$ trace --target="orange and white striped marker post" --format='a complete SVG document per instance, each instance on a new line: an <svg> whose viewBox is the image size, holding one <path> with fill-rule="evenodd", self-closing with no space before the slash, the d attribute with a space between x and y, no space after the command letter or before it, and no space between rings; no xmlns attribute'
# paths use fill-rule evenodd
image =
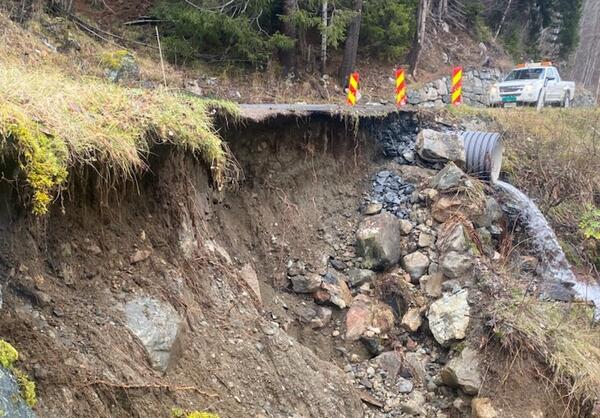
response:
<svg viewBox="0 0 600 418"><path fill-rule="evenodd" d="M350 74L348 86L347 103L352 106L356 105L359 98L359 72L354 72Z"/></svg>
<svg viewBox="0 0 600 418"><path fill-rule="evenodd" d="M398 107L406 105L406 90L405 73L405 69L397 69L395 73L396 84L395 93L395 100Z"/></svg>
<svg viewBox="0 0 600 418"><path fill-rule="evenodd" d="M452 105L458 105L462 104L462 74L463 70L462 67L456 67L453 69L452 76L451 101Z"/></svg>

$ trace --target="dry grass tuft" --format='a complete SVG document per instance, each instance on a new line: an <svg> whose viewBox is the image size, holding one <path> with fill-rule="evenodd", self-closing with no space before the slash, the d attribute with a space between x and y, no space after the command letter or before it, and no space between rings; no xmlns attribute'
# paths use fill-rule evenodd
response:
<svg viewBox="0 0 600 418"><path fill-rule="evenodd" d="M597 326L592 323L593 309L583 304L575 304L569 305L557 302L545 302L535 298L514 294L512 300L504 301L498 305L495 314L496 322L495 333L503 344L513 352L524 349L532 351L542 360L548 364L553 372L556 384L566 388L572 405L592 403L600 399L600 333Z"/></svg>

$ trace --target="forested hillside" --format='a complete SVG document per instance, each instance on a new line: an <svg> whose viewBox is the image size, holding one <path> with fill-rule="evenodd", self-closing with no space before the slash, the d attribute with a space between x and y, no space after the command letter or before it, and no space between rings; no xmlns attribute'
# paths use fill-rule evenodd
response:
<svg viewBox="0 0 600 418"><path fill-rule="evenodd" d="M201 63L259 69L273 63L280 65L284 74L318 73L336 75L343 81L356 65L357 56L363 60L372 59L380 62L409 64L415 74L423 48L449 36L467 35L475 41L502 48L515 60L547 58L564 61L577 47L582 0L273 0L163 0L139 2L139 7L125 6L118 2L54 0L49 3L57 10L76 14L81 7L105 11L112 21L126 23L128 29L157 26L163 37L164 52L169 61L182 67ZM21 22L45 5L42 0L3 0L12 4L13 16Z"/></svg>

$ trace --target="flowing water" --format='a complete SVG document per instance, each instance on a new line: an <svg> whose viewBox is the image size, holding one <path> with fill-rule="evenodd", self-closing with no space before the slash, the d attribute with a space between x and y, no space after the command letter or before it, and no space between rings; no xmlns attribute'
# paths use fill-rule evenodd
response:
<svg viewBox="0 0 600 418"><path fill-rule="evenodd" d="M521 223L525 227L540 261L540 273L544 280L557 281L571 288L579 298L595 303L596 308L596 318L600 320L600 284L583 282L575 276L554 232L546 219L537 206L529 197L512 185L498 180L495 185L502 192L506 199L504 203L508 210L517 214Z"/></svg>

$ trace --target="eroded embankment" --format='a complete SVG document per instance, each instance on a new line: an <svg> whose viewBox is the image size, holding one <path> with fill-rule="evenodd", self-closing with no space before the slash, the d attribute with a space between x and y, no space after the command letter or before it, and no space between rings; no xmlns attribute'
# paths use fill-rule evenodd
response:
<svg viewBox="0 0 600 418"><path fill-rule="evenodd" d="M300 118L290 115L234 125L223 119L221 132L243 172L236 189L217 191L204 164L170 145L154 146L147 162L150 169L134 182L118 182L110 186L92 167L71 173L70 187L45 218L36 218L20 207L14 185L6 183L2 192L0 271L2 278L3 302L0 335L21 351L21 365L37 382L39 402L35 409L38 416L170 417L173 408L217 412L220 416L337 417L424 415L438 417L471 415L471 400L488 396L501 416L562 411L568 407L550 391L529 390L548 380L539 360L524 354L519 362L505 358L490 330L503 321L493 313L495 300L505 299L513 310L512 290L500 280L506 270L495 262L505 242L503 215L487 208L491 191L450 164L421 161L415 150L415 135L424 128L451 129L431 116L406 112L383 118L354 119L322 115ZM362 249L355 241L371 222L380 232L390 225L393 255ZM527 274L527 266L520 262L514 275ZM375 215L382 209L374 200L395 216Z"/></svg>
<svg viewBox="0 0 600 418"><path fill-rule="evenodd" d="M18 206L15 193L9 186L3 194L1 269L4 319L0 327L0 334L20 351L24 367L37 382L39 403L36 409L39 416L169 416L173 407L217 411L222 416L260 415L279 416L361 416L362 405L339 369L325 362L282 331L274 316L265 311L253 290L258 285L265 304L278 303L286 259L293 253L319 261L326 253L318 230L350 231L356 210L347 206L348 198L358 199L366 180L366 163L373 154L362 133L356 137L343 121L293 120L233 129L225 134L246 175L236 191L218 192L211 187L205 167L192 158L165 145L152 150L149 173L133 181L107 188L103 179L91 169L71 174L71 185L45 219L34 218ZM159 326L153 329L144 316Z"/></svg>

